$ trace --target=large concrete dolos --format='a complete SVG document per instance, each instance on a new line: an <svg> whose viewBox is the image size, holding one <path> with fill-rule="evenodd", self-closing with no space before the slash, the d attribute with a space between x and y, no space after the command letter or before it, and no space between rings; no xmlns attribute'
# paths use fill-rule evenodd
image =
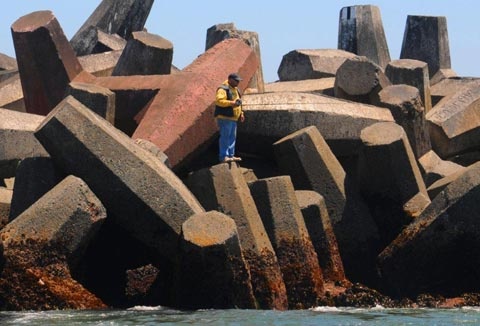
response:
<svg viewBox="0 0 480 326"><path fill-rule="evenodd" d="M431 294L445 305L480 305L480 295L461 295L464 291L480 293L476 270L480 245L477 223L479 142L477 110L479 97L479 77L459 77L450 69L446 27L442 19L419 16L407 19L406 44L419 57L389 61L378 9L372 6L350 6L341 10L339 40L357 47L351 50L293 50L282 64L281 81L262 86L258 33L238 31L233 24L215 25L207 31L207 50L181 71L171 65L173 44L143 28L153 0L103 0L70 44L51 11L34 12L19 19L11 26L17 60L0 55L0 227L3 252L0 261L0 310L124 308L140 305L192 309L302 309L317 305L342 306L424 306ZM212 116L215 91L231 72L238 72L244 79L240 84L246 121L239 124L236 155L243 157L242 163L218 164L218 129ZM81 45L89 55L77 58L71 44ZM460 296L452 300L442 300L442 296Z"/></svg>
<svg viewBox="0 0 480 326"><path fill-rule="evenodd" d="M35 132L36 136L51 155L54 162L66 172L81 177L102 201L116 222L147 245L157 249L162 256L172 259L176 256L175 245L183 223L190 215L204 211L201 205L176 176L158 159L143 149L139 149L133 141L72 97L70 95L56 107Z"/></svg>

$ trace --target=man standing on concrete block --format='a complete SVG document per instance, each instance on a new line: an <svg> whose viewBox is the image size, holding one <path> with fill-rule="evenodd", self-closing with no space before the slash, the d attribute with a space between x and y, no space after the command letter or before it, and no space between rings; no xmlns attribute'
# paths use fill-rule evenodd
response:
<svg viewBox="0 0 480 326"><path fill-rule="evenodd" d="M237 73L231 73L228 78L217 90L215 104L216 106L214 115L216 118L220 133L219 146L219 162L226 162L241 161L241 158L234 156L235 152L235 148L237 127L237 121L244 122L245 118L242 109L241 96L237 86L242 79Z"/></svg>

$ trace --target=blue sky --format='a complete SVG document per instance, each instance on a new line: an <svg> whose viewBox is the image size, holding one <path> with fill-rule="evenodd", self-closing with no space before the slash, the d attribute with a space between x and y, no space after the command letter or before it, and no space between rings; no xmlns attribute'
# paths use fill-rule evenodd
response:
<svg viewBox="0 0 480 326"><path fill-rule="evenodd" d="M337 47L338 31L338 17L341 7L355 5L374 5L379 6L392 61L399 58L407 15L445 16L447 20L452 68L460 76L471 76L480 77L480 65L478 59L480 52L480 2L476 0L389 0L365 2L361 1L325 0L268 1L252 0L235 1L201 0L156 0L146 24L148 31L170 40L174 46L173 64L180 68L186 66L204 51L206 30L217 23L235 23L237 29L257 32L259 36L263 68L266 82L272 82L278 79L277 70L284 54L296 49L324 49ZM50 10L55 14L66 36L70 39L98 5L100 0L63 1L59 0L15 0L10 6L6 0L2 5L0 16L0 52L15 57L10 27L19 17L38 10Z"/></svg>

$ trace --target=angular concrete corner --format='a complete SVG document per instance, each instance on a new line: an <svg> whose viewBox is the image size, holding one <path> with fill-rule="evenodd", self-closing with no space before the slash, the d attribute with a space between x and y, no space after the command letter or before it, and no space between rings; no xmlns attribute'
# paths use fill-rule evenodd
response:
<svg viewBox="0 0 480 326"><path fill-rule="evenodd" d="M478 280L477 267L480 262L480 256L477 249L480 244L478 211L480 210L480 163L476 163L470 167L460 176L435 197L430 206L393 241L378 257L379 271L381 273L385 292L391 295L414 297L421 293L429 293L433 292L452 297L478 290Z"/></svg>
<svg viewBox="0 0 480 326"><path fill-rule="evenodd" d="M286 290L285 285L277 258L247 184L239 167L234 163L225 163L191 173L186 181L187 185L207 210L217 210L231 217L236 223L244 256L250 269L253 289L255 296L260 308L284 310L288 307Z"/></svg>
<svg viewBox="0 0 480 326"><path fill-rule="evenodd" d="M314 190L323 196L330 216L338 243L346 274L349 279L367 284L375 281L374 264L375 258L380 251L378 231L374 221L351 179L345 172L316 127L310 126L297 131L281 139L273 144L275 156L280 172L291 176L292 181L296 190Z"/></svg>
<svg viewBox="0 0 480 326"><path fill-rule="evenodd" d="M133 31L142 31L154 2L154 0L102 0L98 6L90 16L84 23L72 38L70 42L77 55L86 55L91 54L97 43L98 38L97 29L109 34L117 34L123 38L128 39Z"/></svg>
<svg viewBox="0 0 480 326"><path fill-rule="evenodd" d="M428 64L422 61L410 59L401 59L390 61L385 69L385 73L393 85L404 84L416 87L419 91L422 102L426 113L430 111L432 107L430 87L430 82Z"/></svg>
<svg viewBox="0 0 480 326"><path fill-rule="evenodd" d="M295 192L290 177L286 176L279 176L256 181L249 184L250 190L270 240L276 253L285 283L289 305L289 309L306 309L318 306L318 299L324 295L323 275L318 262L318 258L312 243L295 196Z"/></svg>
<svg viewBox="0 0 480 326"><path fill-rule="evenodd" d="M34 132L44 119L43 116L13 111L0 108L0 168L9 170L2 173L11 177L14 176L16 163L21 160L30 157L48 157L49 155L43 147L34 136Z"/></svg>
<svg viewBox="0 0 480 326"><path fill-rule="evenodd" d="M338 69L344 62L348 58L352 58L356 56L355 54L346 51L333 49L317 49L315 50L301 49L291 51L283 56L277 72L280 81L293 81L309 79L317 79L321 78L334 77Z"/></svg>
<svg viewBox="0 0 480 326"><path fill-rule="evenodd" d="M67 85L77 77L83 70L57 20L51 11L37 11L19 18L11 27L12 34L24 96L26 111L34 114L46 115L63 99Z"/></svg>
<svg viewBox="0 0 480 326"><path fill-rule="evenodd" d="M55 167L51 158L49 157L32 157L30 158L26 158L20 161L15 174L15 182L9 219L11 221L13 220L34 203L42 196L56 186L65 176L59 171Z"/></svg>
<svg viewBox="0 0 480 326"><path fill-rule="evenodd" d="M402 127L405 131L414 154L417 159L421 157L431 149L430 137L426 120L426 113L421 101L418 89L404 84L387 86L378 95L378 101L377 105L383 107L389 108L396 123Z"/></svg>
<svg viewBox="0 0 480 326"><path fill-rule="evenodd" d="M176 254L176 246L182 223L193 214L204 211L200 204L173 172L151 153L140 148L129 138L99 116L94 113L72 97L70 95L54 109L36 131L35 135L48 151L56 165L62 168L65 172L82 178L96 194L109 211L116 223L146 245L155 249L163 256L172 259Z"/></svg>
<svg viewBox="0 0 480 326"><path fill-rule="evenodd" d="M172 65L173 55L173 44L160 36L142 31L140 32L133 32L131 37L128 41L111 75L114 76L147 75L157 75L170 74Z"/></svg>
<svg viewBox="0 0 480 326"><path fill-rule="evenodd" d="M224 24L218 24L210 27L207 32L205 51L206 51L218 43L229 38L239 38L245 41L245 43L251 47L259 60L259 65L257 70L250 80L247 88L249 88L255 92L261 93L265 93L265 85L261 58L260 45L258 33L254 32L238 30L233 23L228 23Z"/></svg>
<svg viewBox="0 0 480 326"><path fill-rule="evenodd" d="M414 217L418 217L430 202L425 185L406 134L402 127L394 123L378 123L364 129L361 136L364 146L359 156L358 169L358 175L359 185L363 196L366 200L375 219L385 246L399 234L403 227L410 223Z"/></svg>
<svg viewBox="0 0 480 326"><path fill-rule="evenodd" d="M337 243L324 198L318 192L307 190L296 190L295 194L305 222L310 238L315 249L325 282L342 282L346 280L343 265Z"/></svg>
<svg viewBox="0 0 480 326"><path fill-rule="evenodd" d="M441 158L446 159L455 155L470 151L478 148L480 140L480 117L477 112L477 108L480 102L480 80L470 82L452 95L447 97L437 104L426 116L431 138L432 148Z"/></svg>
<svg viewBox="0 0 480 326"><path fill-rule="evenodd" d="M446 17L442 16L421 16L409 15L407 17L401 52L400 59L413 59L423 61L428 64L429 75L431 79L440 69L451 69L448 33Z"/></svg>
<svg viewBox="0 0 480 326"><path fill-rule="evenodd" d="M346 59L344 63L338 68L335 80L334 91L335 97L352 101L370 104L376 103L379 91L392 84L385 75L382 68L364 56L356 56L356 57Z"/></svg>
<svg viewBox="0 0 480 326"><path fill-rule="evenodd" d="M106 218L106 209L83 181L77 177L69 176L37 201L33 205L5 227L0 233L3 244L3 257L6 261L1 275L0 298L16 310L31 309L35 310L60 308L83 309L89 308L94 309L105 308L105 304L73 279L70 273L82 256L88 244Z"/></svg>
<svg viewBox="0 0 480 326"><path fill-rule="evenodd" d="M434 151L431 150L418 159L419 167L421 168L423 177L426 185L428 187L438 180L461 171L465 170L465 167L453 162L449 161L442 160Z"/></svg>
<svg viewBox="0 0 480 326"><path fill-rule="evenodd" d="M250 273L246 262L243 256L235 221L224 214L214 211L195 214L182 224L182 236L180 241L179 278L175 291L179 307L199 309L256 309L256 305L251 283Z"/></svg>
<svg viewBox="0 0 480 326"><path fill-rule="evenodd" d="M381 17L380 10L377 6L369 5L357 5L342 8L339 15L338 48L361 56L365 56L384 69L390 60L390 56Z"/></svg>
<svg viewBox="0 0 480 326"><path fill-rule="evenodd" d="M73 82L68 85L65 96L71 95L87 107L113 125L115 121L115 93L106 88L96 85L88 83Z"/></svg>

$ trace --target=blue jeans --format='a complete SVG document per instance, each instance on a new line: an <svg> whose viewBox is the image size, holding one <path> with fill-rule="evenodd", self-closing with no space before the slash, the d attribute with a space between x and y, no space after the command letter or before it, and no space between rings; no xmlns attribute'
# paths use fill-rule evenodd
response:
<svg viewBox="0 0 480 326"><path fill-rule="evenodd" d="M217 123L219 128L220 135L219 144L219 161L222 162L225 157L233 157L235 153L236 134L237 128L237 122L235 121L223 119L217 119Z"/></svg>

